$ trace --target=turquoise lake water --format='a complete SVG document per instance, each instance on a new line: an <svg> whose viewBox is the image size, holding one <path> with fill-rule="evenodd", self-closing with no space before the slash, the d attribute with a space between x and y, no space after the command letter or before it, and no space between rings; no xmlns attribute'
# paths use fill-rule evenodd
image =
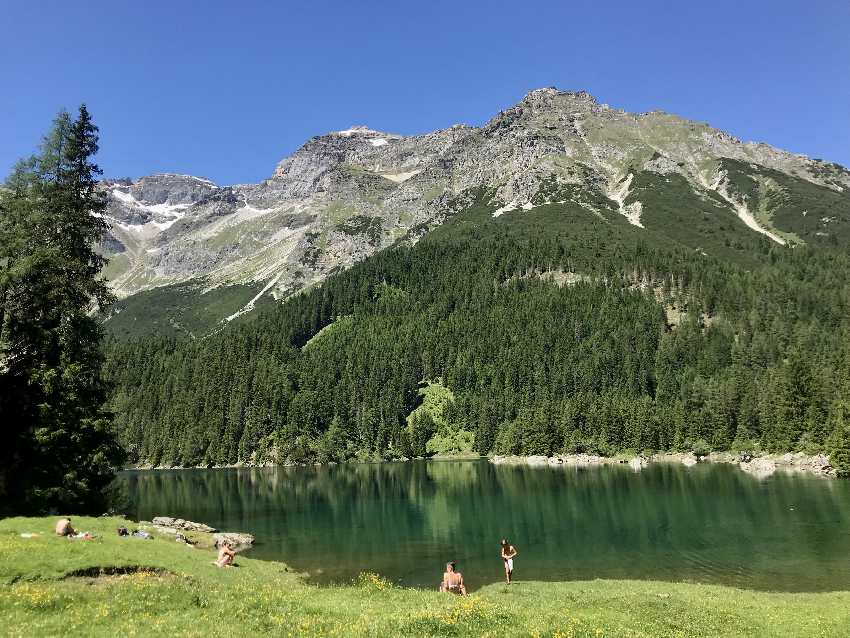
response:
<svg viewBox="0 0 850 638"><path fill-rule="evenodd" d="M537 468L493 465L485 461L422 461L405 463L355 464L321 467L145 471L122 472L133 501L132 517L147 520L160 514L204 522L226 531L254 533L258 543L249 556L283 561L318 583L346 583L363 571L375 571L405 586L436 587L446 561L455 559L472 588L503 579L498 540L506 536L519 550L514 572L517 580L560 580L620 578L719 583L761 590L812 591L850 589L850 481L831 481L809 476L778 474L759 481L732 466L708 464L692 467L657 464L636 472L626 466Z"/></svg>

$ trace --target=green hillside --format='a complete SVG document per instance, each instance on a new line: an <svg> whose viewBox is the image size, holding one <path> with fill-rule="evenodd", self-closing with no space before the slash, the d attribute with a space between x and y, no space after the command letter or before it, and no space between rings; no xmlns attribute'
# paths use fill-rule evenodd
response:
<svg viewBox="0 0 850 638"><path fill-rule="evenodd" d="M846 189L839 192L782 172L729 159L723 159L720 163L722 169L727 171L735 192L743 196L756 213L756 219L765 227L778 230L794 241L814 246L823 246L835 248L846 247L850 241L850 192ZM836 165L823 164L825 176L847 171Z"/></svg>
<svg viewBox="0 0 850 638"><path fill-rule="evenodd" d="M545 198L535 208L494 216L489 194L455 202L455 213L413 245L403 243L379 253L278 306L266 307L248 326L234 326L196 343L150 339L113 342L107 372L116 384L112 404L124 442L137 461L185 465L255 461L296 461L407 457L422 453L420 441L472 432L476 452L547 454L558 452L710 448L824 449L848 417L844 398L850 389L850 262L842 229L822 243L795 242L784 247L749 229L721 199L689 190L674 177L646 173L636 176L646 228L631 225L609 200L567 193ZM455 397L445 408L439 434L429 419L407 419L421 401L420 386L439 380ZM784 209L776 208L770 223L779 231L810 237L806 230L786 223ZM847 212L841 194L831 203L840 229ZM340 317L347 318L303 349L305 343Z"/></svg>
<svg viewBox="0 0 850 638"><path fill-rule="evenodd" d="M114 302L104 322L108 334L121 339L156 336L181 339L202 337L221 327L224 319L240 311L263 287L256 285L234 285L211 288L203 280L155 288ZM256 304L258 308L274 302L268 297L261 297ZM236 321L243 321L247 318L243 314Z"/></svg>

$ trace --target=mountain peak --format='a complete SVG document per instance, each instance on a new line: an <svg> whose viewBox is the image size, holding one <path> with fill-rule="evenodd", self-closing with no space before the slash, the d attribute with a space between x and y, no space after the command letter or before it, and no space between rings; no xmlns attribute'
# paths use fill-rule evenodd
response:
<svg viewBox="0 0 850 638"><path fill-rule="evenodd" d="M330 135L345 137L364 137L368 138L375 137L384 137L395 138L399 137L396 135L374 130L364 125L354 125L347 129L333 132Z"/></svg>
<svg viewBox="0 0 850 638"><path fill-rule="evenodd" d="M674 116L639 116L602 105L588 92L545 87L533 90L480 127L454 127L419 135L406 136L378 131L361 124L315 136L279 163L271 178L259 184L217 188L204 179L172 174L156 175L134 181L109 182L110 218L115 221L109 245L112 254L124 253L111 267L113 287L123 294L201 276L215 283L268 281L279 275L274 286L284 293L322 280L334 268L345 267L379 249L443 221L474 192L490 192L494 214L535 209L541 202L581 209L601 219L619 215L636 228L659 229L665 210L658 202L677 201L693 191L692 210L711 204L726 225L738 219L747 227L776 241L843 241L844 225L836 223L849 203L850 173L837 166L805 160L766 145L746 145L718 130ZM761 192L781 193L800 192L796 215L773 213L786 197L762 198ZM834 213L814 200L839 202ZM702 236L695 248L711 247Z"/></svg>
<svg viewBox="0 0 850 638"><path fill-rule="evenodd" d="M546 101L560 97L568 97L579 101L583 101L594 104L598 103L595 97L586 91L582 90L578 91L564 91L552 86L535 89L527 93L522 101L526 103Z"/></svg>

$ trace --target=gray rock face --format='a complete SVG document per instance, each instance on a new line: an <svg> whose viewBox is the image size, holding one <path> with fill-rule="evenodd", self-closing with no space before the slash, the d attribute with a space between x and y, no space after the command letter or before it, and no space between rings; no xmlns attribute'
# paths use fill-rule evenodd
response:
<svg viewBox="0 0 850 638"><path fill-rule="evenodd" d="M218 187L210 181L200 178L188 176L168 174L160 174L141 178L130 186L129 193L138 201L153 205L160 204L193 204L209 197Z"/></svg>
<svg viewBox="0 0 850 638"><path fill-rule="evenodd" d="M607 107L585 92L568 92L547 88L533 91L516 105L500 113L479 128L460 125L423 135L405 136L358 127L314 137L278 165L271 177L259 184L219 186L201 178L169 174L102 183L110 198L106 215L111 227L102 249L114 258L107 273L118 296L203 276L212 286L236 283L263 283L267 293L282 298L407 236L411 229L437 225L449 212L450 203L482 188L491 195L494 215L531 209L544 198L544 183L578 187L578 202L592 214L600 200L641 228L641 202L626 202L635 170L681 175L699 192L713 191L754 229L782 241L756 222L746 200L733 194L718 159L731 158L798 176L837 191L850 188L850 172L761 144L745 143L706 125L660 112L633 114Z"/></svg>

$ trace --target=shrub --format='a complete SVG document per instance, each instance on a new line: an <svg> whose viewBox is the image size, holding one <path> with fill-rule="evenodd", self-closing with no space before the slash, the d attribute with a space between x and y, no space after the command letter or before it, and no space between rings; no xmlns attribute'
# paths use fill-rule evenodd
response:
<svg viewBox="0 0 850 638"><path fill-rule="evenodd" d="M711 448L707 442L703 439L699 439L691 443L690 447L693 454L698 457L703 456L707 456L711 453Z"/></svg>
<svg viewBox="0 0 850 638"><path fill-rule="evenodd" d="M444 455L469 453L473 451L474 433L461 429L459 430L452 430L436 434L427 442L426 449L429 454L442 454Z"/></svg>

